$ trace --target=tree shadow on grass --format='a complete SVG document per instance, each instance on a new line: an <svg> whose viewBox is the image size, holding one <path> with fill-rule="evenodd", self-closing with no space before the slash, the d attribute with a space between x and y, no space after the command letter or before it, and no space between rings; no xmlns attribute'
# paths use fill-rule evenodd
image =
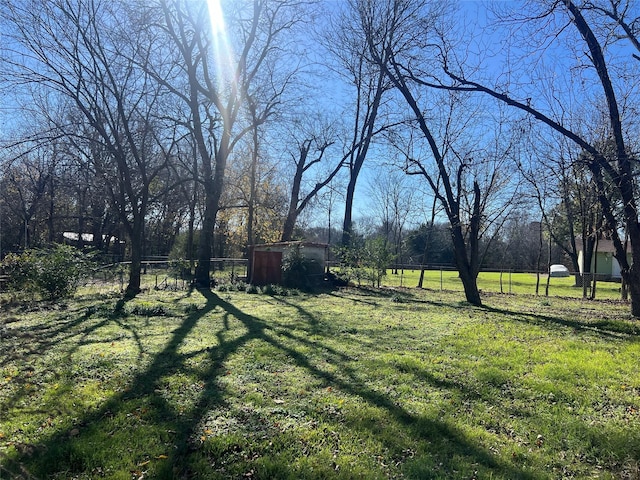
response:
<svg viewBox="0 0 640 480"><path fill-rule="evenodd" d="M488 451L470 441L462 431L444 422L408 411L389 397L366 386L358 377L356 371L344 362L350 357L327 346L289 335L283 336L307 347L314 347L332 355L336 363L341 366L339 375L313 364L308 356L287 345L271 334L271 328L254 317L243 312L230 303L222 301L221 306L229 313L246 325L259 324L259 337L287 355L295 364L323 382L327 386L359 398L371 406L385 411L399 424L408 431L415 440L424 440L433 445L435 455L441 446L448 445L448 449L454 451L456 455L465 457L470 464L478 464L499 473L507 478L535 479L536 476L518 469L499 460ZM310 313L302 310L303 316L312 317Z"/></svg>
<svg viewBox="0 0 640 480"><path fill-rule="evenodd" d="M64 310L59 314L38 323L3 329L0 324L1 341L0 346L0 366L13 365L28 373L28 375L20 375L12 382L21 384L19 388L13 388L13 394L4 396L0 402L0 421L5 418L10 407L19 403L31 394L28 387L36 387L39 381L35 358L43 352L53 349L56 345L69 341L75 337L79 338L74 349L68 350L65 360L68 362L75 348L82 344L88 344L87 337L96 331L112 322L112 318L106 318L98 322L93 322L89 320L93 313L93 309L82 308L74 310ZM50 366L49 373L55 370L55 366ZM111 339L103 339L103 343Z"/></svg>
<svg viewBox="0 0 640 480"><path fill-rule="evenodd" d="M327 386L358 398L370 406L382 410L415 441L430 444L436 458L442 448L462 458L469 465L479 465L505 478L533 479L538 477L503 462L468 438L464 432L440 420L411 412L386 395L370 388L359 379L347 356L320 343L310 343L301 338L273 328L259 318L246 313L209 291L205 290L206 306L188 314L174 330L164 347L145 368L134 376L127 390L115 394L101 405L77 420L74 429L62 428L41 440L39 445L16 456L8 467L18 478L28 478L26 471L42 476L98 476L110 474L102 469L129 448L137 451L130 470L133 478L142 477L145 469L154 478L188 478L192 476L192 455L197 448L199 426L210 410L227 407L226 393L218 380L225 375L225 361L251 340L259 340L284 353L299 367ZM168 399L162 385L172 376L186 372L197 372L199 393L197 400L181 409ZM199 322L219 307L222 314L222 324L212 325L219 344L188 354L181 352L180 347ZM324 368L296 349L297 345L318 350L330 355L340 367L339 374ZM242 323L243 334L227 340L225 333L232 318ZM191 366L188 362L195 355L207 356L198 367ZM364 423L357 426L375 431L378 427ZM395 439L387 439L388 447L393 450ZM313 315L302 310L308 321ZM442 469L454 468L445 464Z"/></svg>
<svg viewBox="0 0 640 480"><path fill-rule="evenodd" d="M614 340L633 340L640 339L640 322L628 319L612 318L581 318L577 315L573 318L547 314L540 312L530 312L513 310L485 305L479 307L473 306L463 301L453 303L421 298L407 293L407 298L413 304L422 304L440 308L455 309L471 309L493 313L505 316L513 320L550 328L567 327L578 333L590 333ZM578 300L571 298L572 302Z"/></svg>
<svg viewBox="0 0 640 480"><path fill-rule="evenodd" d="M604 318L594 319L564 318L557 316L540 313L516 311L502 308L486 306L481 307L486 311L506 316L510 319L517 321L548 328L566 327L571 329L575 332L585 334L585 333L592 334L611 340L627 340L636 341L640 340L640 323L636 322L614 319L608 319Z"/></svg>
<svg viewBox="0 0 640 480"><path fill-rule="evenodd" d="M174 478L181 476L186 464L185 459L193 445L192 439L196 426L206 411L216 405L224 405L224 399L217 382L225 359L250 339L262 337L263 324L255 318L245 324L246 334L230 341L225 341L221 332L217 333L219 344L202 352L208 356L208 366L200 373L198 385L201 391L197 402L179 411L162 393L163 379L190 369L186 363L194 354L185 355L178 350L199 321L220 305L220 298L205 289L206 306L187 315L172 333L164 348L155 356L148 366L134 376L127 389L112 396L96 409L77 419L72 430L68 425L21 452L5 468L17 478L30 478L26 472L31 472L38 476L105 474L101 464L109 463L109 457L127 449L127 443L139 444L149 440L149 449L142 448L135 464L131 465L133 478L137 467L150 468L149 458L144 458L144 452L164 447L166 451L155 456L154 475L158 478ZM130 438L132 423L136 425L140 438ZM115 309L116 316L121 315L124 302ZM145 438L146 434L157 438ZM228 325L216 327L226 329ZM101 323L109 323L110 318Z"/></svg>

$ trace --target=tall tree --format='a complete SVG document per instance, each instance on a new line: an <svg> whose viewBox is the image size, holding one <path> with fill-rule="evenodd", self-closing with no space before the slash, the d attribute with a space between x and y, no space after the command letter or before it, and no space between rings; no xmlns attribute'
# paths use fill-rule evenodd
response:
<svg viewBox="0 0 640 480"><path fill-rule="evenodd" d="M327 149L332 142L313 136L303 139L298 146L298 155L293 157L295 168L289 199L289 204L286 218L284 223L281 237L281 241L290 241L292 238L297 219L302 211L324 186L329 183L338 172L341 166L341 163L329 174L327 178L315 184L311 191L307 193L302 194L303 178L305 173L309 171L312 167L321 162Z"/></svg>
<svg viewBox="0 0 640 480"><path fill-rule="evenodd" d="M238 2L193 2L185 0L158 0L163 13L163 28L170 41L164 46L174 52L174 58L163 70L156 71L156 79L164 84L188 108L190 115L186 127L194 138L204 196L204 208L196 271L196 283L204 288L209 286L213 234L225 182L225 174L230 156L240 140L268 119L276 107L283 92L288 85L292 74L290 70L276 79L277 68L275 56L282 53L280 38L302 19L305 10L295 1L250 0ZM246 115L248 102L251 98L251 115Z"/></svg>
<svg viewBox="0 0 640 480"><path fill-rule="evenodd" d="M410 136L404 149L406 158L405 171L410 174L418 175L425 179L447 215L450 225L456 263L467 301L474 305L482 305L477 281L482 255L480 240L484 233L490 231L492 221L502 221L505 217L504 213L513 199L514 190L505 187L513 184L503 167L512 154L515 136L500 131L505 125L499 123L493 139L478 138L485 147L481 149L463 144L464 133L474 132L471 120L475 115L468 110L456 119L454 115L463 100L461 96L453 94L446 100L450 113L443 118L444 132L438 139L436 131L430 126L433 106L427 103L431 77L429 71L430 58L434 53L428 34L439 34L441 10L437 4L407 0L363 1L359 2L360 21L366 36L369 57L381 70L404 100L413 118L414 130L425 143L430 155L422 155L415 146L415 140ZM507 191L508 199L497 203L498 195ZM474 134L482 131L476 125ZM443 104L443 99L439 99L439 109ZM388 41L390 35L394 39L393 43Z"/></svg>
<svg viewBox="0 0 640 480"><path fill-rule="evenodd" d="M348 108L353 109L350 139L349 154L344 164L349 174L345 197L345 210L343 220L342 246L349 246L353 235L353 207L357 182L375 136L386 127L380 119L384 95L389 88L389 83L379 66L366 60L366 42L359 16L360 0L349 0L340 12L325 41L329 50L338 61L341 74L355 90L354 104ZM393 41L393 32L383 40L391 45Z"/></svg>
<svg viewBox="0 0 640 480"><path fill-rule="evenodd" d="M8 61L15 84L30 85L36 91L48 91L51 99L57 95L69 102L80 114L63 122L51 117L58 127L58 135L66 136L78 146L84 157L101 175L129 239L131 262L126 294L131 297L139 292L144 222L149 202L149 187L166 164L157 148L158 132L154 124L154 110L160 94L149 82L149 76L136 65L145 62L153 47L139 25L140 17L126 5L121 3L106 4L89 0L58 0L36 1L27 0L23 2L3 2L3 17L7 26L12 55Z"/></svg>
<svg viewBox="0 0 640 480"><path fill-rule="evenodd" d="M292 148L288 151L293 163L293 177L290 183L289 205L282 232L281 241L291 240L296 223L301 214L340 173L345 165L349 164L353 156L354 150L359 147L349 142L343 149L344 153L336 155L334 146L337 142L337 135L334 127L326 123L312 119L309 123L297 122L291 135L292 139Z"/></svg>
<svg viewBox="0 0 640 480"><path fill-rule="evenodd" d="M591 136L577 125L567 121L567 109L563 102L570 94L540 97L531 97L529 92L521 92L519 86L497 88L472 79L449 58L444 58L444 70L452 82L447 88L480 92L526 113L574 143L588 154L589 160L586 164L596 184L606 228L610 231L615 249L615 257L620 265L623 280L628 286L631 302L631 314L640 318L640 223L638 218L637 199L638 194L633 172L634 159L627 147L628 134L633 120L625 117L622 106L636 103L635 90L638 77L636 71L619 62L620 50L611 49L611 40L617 37L627 40L632 48L638 49L637 30L626 29L637 17L637 5L625 1L624 16L614 22L614 30L602 28L604 11L593 8L593 2L580 3L569 0L563 0L549 5L543 4L529 15L518 12L510 15L510 20L526 26L531 25L544 35L544 43L558 41L569 32L575 32L567 44L566 52L577 57L577 71L584 75L581 81L583 100L594 99L606 107L606 133L614 146L614 154L610 158L598 143L599 138ZM618 213L608 194L607 182L613 187L623 209ZM630 241L632 262L628 261L625 245L618 228L623 227ZM557 109L559 114L543 106L551 102ZM541 80L532 76L529 83L542 84ZM622 3L610 2L614 7ZM568 64L574 58L565 58ZM578 43L581 49L573 48Z"/></svg>

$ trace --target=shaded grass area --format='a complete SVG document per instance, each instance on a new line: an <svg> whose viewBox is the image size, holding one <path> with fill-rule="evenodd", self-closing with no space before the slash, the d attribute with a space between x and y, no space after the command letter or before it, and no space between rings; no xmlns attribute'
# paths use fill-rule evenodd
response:
<svg viewBox="0 0 640 480"><path fill-rule="evenodd" d="M0 478L417 478L486 478L509 479L579 478L638 478L640 471L640 323L627 317L627 304L485 294L485 308L469 307L458 294L436 291L346 289L314 295L271 296L229 292L148 292L127 303L110 294L86 293L66 304L3 305L0 327Z"/></svg>

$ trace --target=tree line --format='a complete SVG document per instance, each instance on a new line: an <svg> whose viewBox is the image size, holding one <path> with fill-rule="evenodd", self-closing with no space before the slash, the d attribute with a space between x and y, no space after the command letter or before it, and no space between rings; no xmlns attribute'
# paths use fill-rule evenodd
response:
<svg viewBox="0 0 640 480"><path fill-rule="evenodd" d="M0 252L59 241L65 233L78 244L119 255L125 250L131 265L126 295L133 296L140 290L140 266L144 257L177 249L191 262L197 284L209 287L211 256L243 256L249 244L314 236L309 226L320 223L345 247L355 244L365 231L353 216L359 202L375 220L368 233L381 237L394 257L427 264L447 253L460 274L468 302L482 305L476 281L480 267L491 265L528 269L564 255L575 272L581 250L587 272L599 239L612 240L633 316L640 316L640 225L637 212L637 119L640 54L638 6L626 0L541 0L483 6L421 0L348 0L344 2L285 0L100 2L96 0L3 0L0 87L4 110L0 184Z"/></svg>

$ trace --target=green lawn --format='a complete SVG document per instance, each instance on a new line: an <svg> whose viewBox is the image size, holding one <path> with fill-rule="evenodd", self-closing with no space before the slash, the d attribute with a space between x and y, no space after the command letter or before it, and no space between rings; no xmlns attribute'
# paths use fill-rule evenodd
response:
<svg viewBox="0 0 640 480"><path fill-rule="evenodd" d="M492 293L525 294L534 295L536 291L536 275L531 273L487 272L479 272L478 281L480 291ZM456 271L446 270L430 270L425 272L423 287L436 290L442 289L463 292L463 287ZM549 296L554 296L582 298L583 294L582 286L575 286L575 278L573 276L562 278L551 278L549 284ZM409 287L417 287L420 270L399 270L396 275L390 268L383 280L384 285L394 287L402 286ZM596 299L620 299L620 282L611 282L597 281L596 286ZM547 282L547 275L540 275L539 295L544 296Z"/></svg>
<svg viewBox="0 0 640 480"><path fill-rule="evenodd" d="M629 318L627 305L614 301L595 302L564 298L484 294L485 308L469 307L458 293L436 289L423 291L346 289L313 295L277 296L239 292L147 292L126 304L109 292L84 291L69 303L20 305L3 303L0 318L0 478L135 478L288 478L541 479L572 478L640 478L640 323Z"/></svg>

